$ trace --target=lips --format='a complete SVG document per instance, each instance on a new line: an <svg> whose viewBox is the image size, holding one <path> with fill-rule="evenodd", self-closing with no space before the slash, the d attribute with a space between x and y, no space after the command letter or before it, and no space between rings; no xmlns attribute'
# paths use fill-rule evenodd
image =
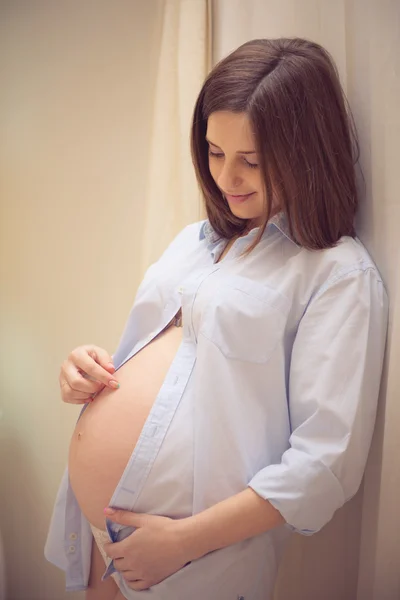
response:
<svg viewBox="0 0 400 600"><path fill-rule="evenodd" d="M225 194L225 197L229 203L239 204L244 202L256 193L254 192L251 193L242 195L235 195Z"/></svg>

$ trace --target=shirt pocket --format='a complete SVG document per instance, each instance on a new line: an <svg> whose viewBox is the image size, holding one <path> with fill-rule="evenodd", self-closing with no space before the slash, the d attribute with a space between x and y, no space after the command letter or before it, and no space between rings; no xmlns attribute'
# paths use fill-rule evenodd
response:
<svg viewBox="0 0 400 600"><path fill-rule="evenodd" d="M208 294L207 302L204 308L199 332L216 346L226 358L255 363L263 363L268 361L278 344L282 341L284 334L290 307L288 298L270 286L259 283L241 276L230 276L226 278Z"/></svg>

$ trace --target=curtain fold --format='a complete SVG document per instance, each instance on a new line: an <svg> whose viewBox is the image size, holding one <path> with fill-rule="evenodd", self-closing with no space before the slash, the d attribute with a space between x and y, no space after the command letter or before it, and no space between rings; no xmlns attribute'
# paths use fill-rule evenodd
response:
<svg viewBox="0 0 400 600"><path fill-rule="evenodd" d="M400 308L396 305L397 289L400 284L400 268L398 258L398 229L400 221L400 180L398 176L400 125L400 3L396 0L335 0L213 0L213 64L249 39L299 36L321 43L332 54L338 67L341 81L354 115L361 146L361 166L365 181L357 227L358 234L377 263L389 291L391 310L387 355L376 428L364 482L364 489L337 513L332 521L321 532L310 538L294 537L283 562L275 595L276 600L391 600L400 597L400 544L398 510L400 503L400 470L397 463L400 452L400 404L397 398L400 385L398 358L400 347Z"/></svg>
<svg viewBox="0 0 400 600"><path fill-rule="evenodd" d="M150 157L143 229L143 244L141 260L142 272L152 262L158 258L167 245L184 226L202 218L202 207L190 155L190 125L195 102L210 65L210 5L208 0L164 0L161 39L155 93L154 97Z"/></svg>

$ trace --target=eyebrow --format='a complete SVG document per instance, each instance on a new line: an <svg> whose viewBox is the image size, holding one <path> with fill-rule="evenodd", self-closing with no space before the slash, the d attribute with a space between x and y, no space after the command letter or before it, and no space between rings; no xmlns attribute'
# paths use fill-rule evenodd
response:
<svg viewBox="0 0 400 600"><path fill-rule="evenodd" d="M237 151L238 154L243 154L247 155L252 154L256 154L256 151ZM207 138L205 138L208 143L220 149L220 147L214 143L206 137Z"/></svg>

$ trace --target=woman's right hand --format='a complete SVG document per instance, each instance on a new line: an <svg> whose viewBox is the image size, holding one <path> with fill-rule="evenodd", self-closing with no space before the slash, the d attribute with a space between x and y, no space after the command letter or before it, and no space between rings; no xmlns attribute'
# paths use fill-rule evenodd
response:
<svg viewBox="0 0 400 600"><path fill-rule="evenodd" d="M115 369L111 356L103 349L93 345L85 345L74 349L63 363L61 367L59 378L62 400L67 403L78 404L84 404L92 401L94 396L107 386L113 389L118 389L119 384L114 375Z"/></svg>

